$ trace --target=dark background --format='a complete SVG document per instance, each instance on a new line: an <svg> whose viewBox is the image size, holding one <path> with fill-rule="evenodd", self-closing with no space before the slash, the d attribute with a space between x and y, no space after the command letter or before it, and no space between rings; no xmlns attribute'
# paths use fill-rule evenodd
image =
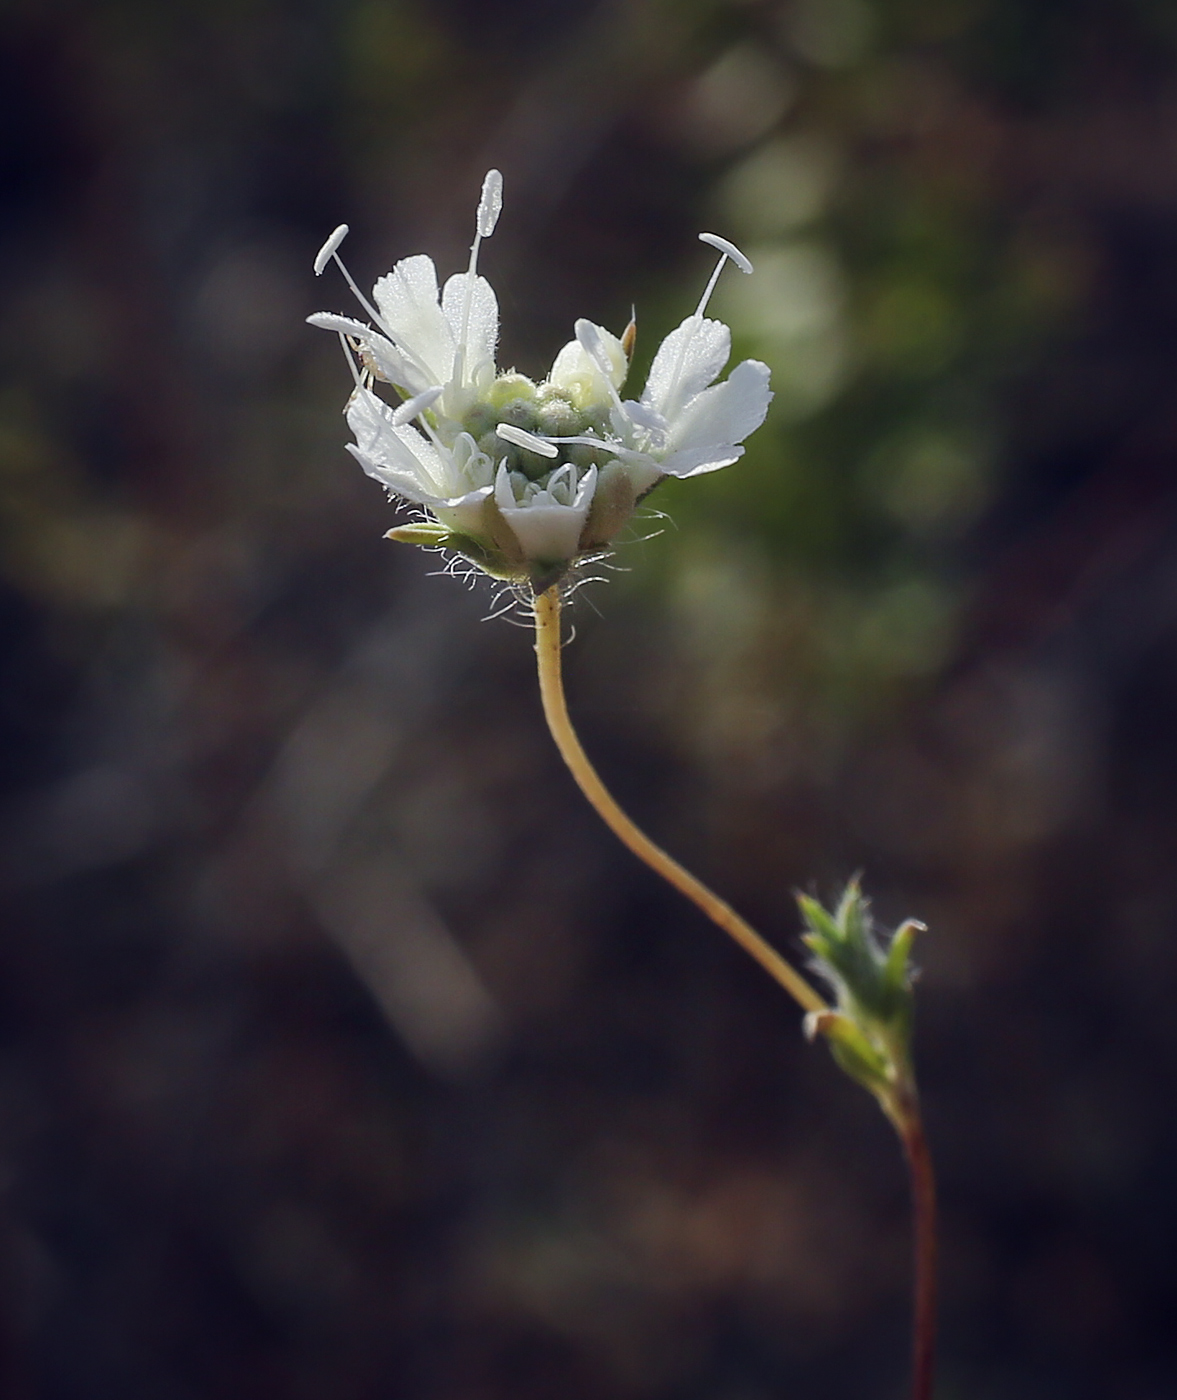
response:
<svg viewBox="0 0 1177 1400"><path fill-rule="evenodd" d="M338 276L311 277L313 253L338 221L361 284L413 251L461 267L484 169L504 170L506 210L482 260L503 308L502 362L539 376L582 314L619 329L638 306L640 377L659 338L691 309L711 263L698 228L735 238L758 263L754 280L729 273L714 306L774 372L774 412L737 467L660 490L609 578L578 595L567 682L586 745L633 814L782 946L797 952L796 887L828 894L860 867L884 922L923 917L918 1055L945 1206L942 1400L1164 1400L1177 1394L1173 1100L1177 1076L1177 516L1177 8L1163 0L337 0L11 1L3 7L0 464L4 901L0 938L0 1378L7 1397L336 1400L893 1400L906 1382L906 1187L895 1142L871 1101L801 1037L795 1008L749 961L621 849L580 801L541 727L527 630L487 621L494 590L435 575L438 559L380 539L397 517L343 450L347 374L333 339L302 324L313 309L355 310Z"/></svg>

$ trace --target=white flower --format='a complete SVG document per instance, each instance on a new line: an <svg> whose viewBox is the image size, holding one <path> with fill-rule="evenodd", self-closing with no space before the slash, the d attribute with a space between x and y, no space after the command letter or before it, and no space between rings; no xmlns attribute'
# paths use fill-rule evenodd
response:
<svg viewBox="0 0 1177 1400"><path fill-rule="evenodd" d="M480 527L483 502L491 495L495 466L489 457L479 451L468 433L460 433L449 450L437 446L416 429L397 421L399 415L368 389L359 386L353 394L347 409L347 420L357 440L347 446L367 473L401 498L431 511L436 518L457 533L476 533Z"/></svg>
<svg viewBox="0 0 1177 1400"><path fill-rule="evenodd" d="M504 462L499 469L495 481L494 496L497 507L515 534L528 558L543 561L571 559L579 552L579 545L595 490L598 472L592 465L577 478L577 468L568 463L551 472L542 487L536 482L515 483Z"/></svg>
<svg viewBox="0 0 1177 1400"><path fill-rule="evenodd" d="M703 314L726 261L731 258L745 273L752 273L751 262L726 240L712 234L701 234L699 239L716 247L722 254L694 313L664 339L653 361L640 402L620 401L616 393L611 423L622 451L618 456L636 472L652 473L654 483L663 476L690 477L731 465L743 455L742 440L763 423L771 398L768 367L757 360L744 360L721 385L713 383L730 358L731 340L728 326ZM611 364L602 328L582 319L576 326L578 343L604 376Z"/></svg>
<svg viewBox="0 0 1177 1400"><path fill-rule="evenodd" d="M337 256L347 226L333 232L314 263L318 274L334 259L370 318L370 324L324 311L309 318L312 324L340 334L356 384L346 415L356 440L349 448L365 470L394 495L429 512L425 522L389 532L393 538L453 548L493 574L546 587L579 558L602 550L630 518L638 500L666 476L690 477L728 465L742 455L741 441L763 421L771 397L766 366L746 360L722 383L714 383L731 353L728 327L702 314L724 264L730 258L749 273L752 267L738 250L715 235L700 235L722 254L696 312L666 338L656 355L640 402L621 400L631 343L584 319L576 323L576 338L562 348L542 384L495 367L499 309L491 286L476 270L480 242L493 232L501 206L502 176L491 170L484 181L468 270L449 278L440 294L434 264L424 254L404 259L376 283L372 302L365 299ZM392 384L406 400L394 410L372 391L374 380Z"/></svg>

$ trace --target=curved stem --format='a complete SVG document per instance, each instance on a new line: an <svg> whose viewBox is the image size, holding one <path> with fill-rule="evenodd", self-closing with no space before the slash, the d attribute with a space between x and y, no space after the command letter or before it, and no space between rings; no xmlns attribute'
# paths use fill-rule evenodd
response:
<svg viewBox="0 0 1177 1400"><path fill-rule="evenodd" d="M827 1009L823 999L798 972L725 902L652 841L630 819L611 796L585 754L568 715L562 682L559 592L554 586L534 597L534 609L539 682L545 717L556 745L583 794L616 836L639 858L695 904L746 951L809 1013Z"/></svg>
<svg viewBox="0 0 1177 1400"><path fill-rule="evenodd" d="M913 1369L912 1400L932 1400L937 1302L936 1262L937 1258L937 1216L934 1171L918 1107L905 1120L900 1131L909 1169L913 1211L914 1256Z"/></svg>

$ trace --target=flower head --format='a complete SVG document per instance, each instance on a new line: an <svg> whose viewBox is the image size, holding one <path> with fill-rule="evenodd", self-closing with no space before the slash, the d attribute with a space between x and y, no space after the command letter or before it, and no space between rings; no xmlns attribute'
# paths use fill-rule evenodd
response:
<svg viewBox="0 0 1177 1400"><path fill-rule="evenodd" d="M729 328L703 314L723 266L729 259L749 273L752 265L732 244L712 234L701 235L721 256L696 311L661 343L640 401L621 399L633 342L632 325L622 339L583 319L541 383L495 366L499 311L493 290L476 269L481 241L492 234L502 205L502 176L492 169L483 183L469 265L439 288L433 261L423 254L404 259L375 284L371 301L363 296L338 256L347 225L335 229L315 260L316 275L335 261L367 314L366 322L324 311L309 317L310 324L339 333L356 383L345 412L356 442L347 446L364 469L395 496L423 510L421 521L388 532L396 540L451 549L493 575L545 589L579 560L599 555L633 514L637 502L667 476L690 477L731 464L743 454L742 440L764 420L771 396L766 365L743 361L723 383L714 383L730 356ZM402 399L396 407L375 393L376 382L390 384Z"/></svg>

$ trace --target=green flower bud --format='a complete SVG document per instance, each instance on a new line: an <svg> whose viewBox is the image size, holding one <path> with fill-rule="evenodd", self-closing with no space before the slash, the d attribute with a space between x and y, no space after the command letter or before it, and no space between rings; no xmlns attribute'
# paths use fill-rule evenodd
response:
<svg viewBox="0 0 1177 1400"><path fill-rule="evenodd" d="M608 437L610 433L611 421L608 406L594 406L585 411L581 417L581 432L602 437Z"/></svg>
<svg viewBox="0 0 1177 1400"><path fill-rule="evenodd" d="M530 481L538 481L551 473L553 466L553 460L523 448L515 448L518 468Z"/></svg>
<svg viewBox="0 0 1177 1400"><path fill-rule="evenodd" d="M836 909L830 912L809 896L799 896L798 903L807 928L802 940L813 955L813 966L831 984L836 996L836 1008L807 1018L807 1032L824 1035L839 1066L876 1096L887 1115L900 1127L910 1117L916 1096L911 1054L914 1001L910 954L914 935L924 926L910 919L887 941L878 931L857 880L850 881Z"/></svg>
<svg viewBox="0 0 1177 1400"><path fill-rule="evenodd" d="M505 459L508 463L509 469L516 466L517 449L496 434L492 428L477 439L477 449L497 465Z"/></svg>
<svg viewBox="0 0 1177 1400"><path fill-rule="evenodd" d="M498 407L496 420L530 432L535 432L538 414L534 401L523 397L514 397Z"/></svg>
<svg viewBox="0 0 1177 1400"><path fill-rule="evenodd" d="M522 473L529 480L537 480L551 470L552 460L507 441L492 430L484 434L478 441L478 448L497 463L505 460L511 473ZM537 408L533 401L522 397L515 397L494 411L494 424L505 423L533 433L536 429L538 419Z"/></svg>
<svg viewBox="0 0 1177 1400"><path fill-rule="evenodd" d="M463 429L479 442L480 450L487 450L482 447L481 440L487 433L492 431L498 420L497 413L489 403L479 402L474 405L466 414L462 422Z"/></svg>
<svg viewBox="0 0 1177 1400"><path fill-rule="evenodd" d="M393 541L425 547L435 547L444 544L451 532L445 525L435 521L420 521L412 524L394 528L386 532L384 537Z"/></svg>
<svg viewBox="0 0 1177 1400"><path fill-rule="evenodd" d="M607 463L599 472L595 494L580 542L582 549L592 549L605 545L631 519L636 500L631 474L617 461Z"/></svg>
<svg viewBox="0 0 1177 1400"><path fill-rule="evenodd" d="M613 459L611 453L605 445L600 448L594 448L584 444L574 444L567 449L566 460L571 461L579 468L586 469L590 466L596 466L600 469Z"/></svg>
<svg viewBox="0 0 1177 1400"><path fill-rule="evenodd" d="M534 403L537 391L535 383L525 376L511 372L500 375L493 383L486 399L494 410L500 410L513 400L520 399ZM516 426L527 426L520 424Z"/></svg>
<svg viewBox="0 0 1177 1400"><path fill-rule="evenodd" d="M541 404L537 415L535 431L542 435L557 437L566 437L578 434L581 430L581 416L566 398L554 397Z"/></svg>

